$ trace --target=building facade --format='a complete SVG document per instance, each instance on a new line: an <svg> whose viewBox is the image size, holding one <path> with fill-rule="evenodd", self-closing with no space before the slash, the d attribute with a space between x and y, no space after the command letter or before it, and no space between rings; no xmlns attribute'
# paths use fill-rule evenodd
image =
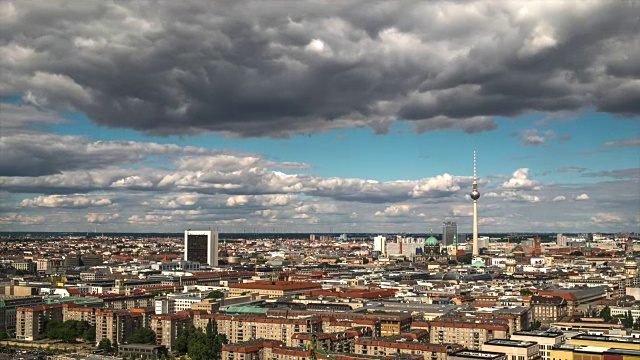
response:
<svg viewBox="0 0 640 360"><path fill-rule="evenodd" d="M207 264L216 267L218 266L218 248L219 236L218 232L207 230L209 231L198 231L186 230L184 236L184 260L198 262L201 264Z"/></svg>

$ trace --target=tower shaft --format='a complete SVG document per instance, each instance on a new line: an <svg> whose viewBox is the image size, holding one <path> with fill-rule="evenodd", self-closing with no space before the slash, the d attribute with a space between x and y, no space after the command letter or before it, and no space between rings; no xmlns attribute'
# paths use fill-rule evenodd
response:
<svg viewBox="0 0 640 360"><path fill-rule="evenodd" d="M473 180L472 191L470 196L473 201L473 256L479 256L478 237L478 229L477 206L477 201L480 196L480 194L477 188L477 182L476 159L476 153L474 150L473 163Z"/></svg>

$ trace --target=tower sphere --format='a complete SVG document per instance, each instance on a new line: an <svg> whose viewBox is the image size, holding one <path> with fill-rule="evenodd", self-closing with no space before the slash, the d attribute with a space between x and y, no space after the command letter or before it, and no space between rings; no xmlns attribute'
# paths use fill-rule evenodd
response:
<svg viewBox="0 0 640 360"><path fill-rule="evenodd" d="M478 200L480 196L480 194L477 190L473 190L470 195L471 199L476 200Z"/></svg>

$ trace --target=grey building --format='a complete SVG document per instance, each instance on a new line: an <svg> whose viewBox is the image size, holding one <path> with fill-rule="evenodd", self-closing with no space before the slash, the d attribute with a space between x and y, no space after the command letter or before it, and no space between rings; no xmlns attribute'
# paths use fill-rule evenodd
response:
<svg viewBox="0 0 640 360"><path fill-rule="evenodd" d="M444 246L447 246L453 244L453 239L455 235L458 239L457 227L457 223L453 221L445 221L443 224L442 238L442 242Z"/></svg>

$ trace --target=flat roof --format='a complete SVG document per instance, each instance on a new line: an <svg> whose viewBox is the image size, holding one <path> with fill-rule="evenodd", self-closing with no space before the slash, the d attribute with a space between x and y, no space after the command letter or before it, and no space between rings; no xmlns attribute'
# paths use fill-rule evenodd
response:
<svg viewBox="0 0 640 360"><path fill-rule="evenodd" d="M537 343L532 341L510 340L504 339L494 339L492 340L486 341L484 344L500 346L515 347L519 347L526 348L535 345L537 345Z"/></svg>
<svg viewBox="0 0 640 360"><path fill-rule="evenodd" d="M462 350L449 354L449 357L453 356L466 358L496 359L507 356L503 353L497 352L482 351Z"/></svg>
<svg viewBox="0 0 640 360"><path fill-rule="evenodd" d="M631 344L635 343L640 344L640 338L633 338L629 337L625 338L597 335L590 335L583 334L575 336L570 340L580 340L595 341L599 341L619 343L631 343Z"/></svg>
<svg viewBox="0 0 640 360"><path fill-rule="evenodd" d="M545 331L539 330L532 330L528 331L518 331L513 333L513 335L529 336L538 337L544 337L553 338L561 336L565 335L564 334L563 332Z"/></svg>

